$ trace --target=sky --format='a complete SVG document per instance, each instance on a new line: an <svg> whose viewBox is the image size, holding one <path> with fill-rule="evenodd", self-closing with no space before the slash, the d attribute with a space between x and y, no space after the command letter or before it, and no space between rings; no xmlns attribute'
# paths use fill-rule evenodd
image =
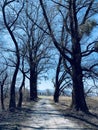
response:
<svg viewBox="0 0 98 130"><path fill-rule="evenodd" d="M48 90L46 89L54 90L54 87L52 82L51 79L46 80L42 79L44 80L40 80L42 81L38 83L38 90ZM25 87L29 89L29 80L27 78L26 80L25 84L26 82ZM19 83L20 85L20 82Z"/></svg>
<svg viewBox="0 0 98 130"><path fill-rule="evenodd" d="M45 81L44 79L43 82L42 80L40 84L38 84L38 89L41 90L50 89L54 89L53 84L51 81L52 80L47 80Z"/></svg>

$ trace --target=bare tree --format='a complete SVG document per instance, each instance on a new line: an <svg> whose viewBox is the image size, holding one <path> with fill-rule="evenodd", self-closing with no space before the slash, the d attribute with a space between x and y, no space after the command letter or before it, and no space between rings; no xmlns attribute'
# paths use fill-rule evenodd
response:
<svg viewBox="0 0 98 130"><path fill-rule="evenodd" d="M7 1L9 0L4 0L1 6L2 6L2 10L3 18L5 26L8 31L9 35L10 35L13 42L15 46L16 52L16 65L12 80L10 94L10 99L9 108L10 110L14 110L16 106L15 95L15 88L16 80L18 72L20 61L20 56L19 52L18 43L16 39L14 34L15 24L19 16L19 15L23 8L23 2L21 7L17 9L16 7L15 9L15 3L17 6L17 2L15 0ZM9 14L10 16L11 19L9 19ZM19 7L19 2L18 5Z"/></svg>
<svg viewBox="0 0 98 130"><path fill-rule="evenodd" d="M39 13L40 15L39 5L34 4L33 2L27 1L22 12L19 20L21 24L21 27L20 25L18 26L22 33L23 34L19 34L18 32L18 38L22 41L23 47L26 51L25 60L28 64L29 72L28 78L30 82L30 100L37 100L38 96L37 93L37 89L38 79L44 72L48 71L48 69L49 65L48 65L51 53L49 55L49 51L48 51L51 45L47 43L52 41L46 36L45 32L44 32L41 30L39 28L36 24L38 22L43 29L44 25L44 20L39 18L40 17ZM31 11L34 10L33 12ZM30 4L30 8L29 6ZM47 28L46 29L47 31Z"/></svg>
<svg viewBox="0 0 98 130"><path fill-rule="evenodd" d="M56 72L55 81L54 85L55 89L54 96L54 100L55 102L59 102L59 97L63 92L64 94L64 90L70 88L71 90L72 87L71 76L69 72L68 72L65 63L66 65L65 60L63 62L63 58L60 54L58 61L59 60L57 65Z"/></svg>
<svg viewBox="0 0 98 130"><path fill-rule="evenodd" d="M56 2L55 0L50 0L53 2L58 6L58 11L59 9L60 14L58 18L62 18L62 25L64 25L64 29L65 29L69 36L69 40L67 46L63 47L57 39L57 37L55 37L53 28L52 27L46 10L47 10L46 6L44 6L43 0L39 0L40 2L43 13L43 15L46 21L47 26L49 30L49 33L52 39L55 46L61 54L63 58L67 61L67 66L70 65L70 71L71 76L73 85L72 98L72 103L71 105L72 109L79 110L86 112L88 112L88 108L85 99L84 92L83 77L83 73L82 60L84 56L88 56L92 54L95 51L93 47L94 47L95 40L90 44L89 42L87 46L86 44L86 50L83 50L82 52L81 43L82 39L83 41L83 36L86 35L86 36L91 34L89 33L92 31L96 24L96 22L92 22L94 21L89 19L97 12L97 7L96 2L95 0L87 1L89 0L81 1L76 0L78 1L73 0ZM83 14L81 15L81 11L84 9ZM81 21L79 18L79 17L81 16ZM68 69L69 67L67 67L67 71ZM91 69L93 67L92 65ZM60 17L61 16L63 17Z"/></svg>

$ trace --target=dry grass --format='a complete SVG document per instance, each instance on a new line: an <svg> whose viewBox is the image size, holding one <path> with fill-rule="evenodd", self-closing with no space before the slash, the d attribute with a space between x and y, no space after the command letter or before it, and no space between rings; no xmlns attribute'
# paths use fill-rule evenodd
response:
<svg viewBox="0 0 98 130"><path fill-rule="evenodd" d="M20 130L19 126L18 128L19 124L23 121L27 121L26 120L31 117L31 113L33 112L32 109L31 109L36 102L24 102L22 108L20 109L16 109L15 112L10 112L8 109L8 100L6 100L7 102L5 104L6 110L0 111L0 130Z"/></svg>
<svg viewBox="0 0 98 130"><path fill-rule="evenodd" d="M61 112L62 112L65 117L72 120L81 125L81 124L86 128L89 130L90 129L94 130L98 130L98 99L97 97L91 98L87 98L86 101L87 99L87 104L89 108L90 113L89 114L85 114L85 113L78 111L80 112L73 111L69 109L71 102L71 97L60 97L60 102L55 104L55 107Z"/></svg>
<svg viewBox="0 0 98 130"><path fill-rule="evenodd" d="M72 111L69 109L71 102L71 97L60 97L60 102L55 104L53 101L53 97L51 96L42 96L38 98L42 98L49 99L50 101L56 108L58 110L66 117L64 118L67 118L71 120L72 120L80 125L83 125L88 130L92 129L93 130L98 130L98 99L97 97L93 98L87 98L87 102L90 112L90 114L86 114L82 112L78 112ZM33 111L31 109L35 103L33 102L26 102L24 103L23 104L23 108L20 110L22 111L18 110L17 110L13 113L9 112L8 110L2 111L0 113L0 130L13 130L17 128L19 123L20 122L24 120L25 120L30 117L30 115ZM8 104L7 101L6 104ZM3 129L2 128L3 126Z"/></svg>

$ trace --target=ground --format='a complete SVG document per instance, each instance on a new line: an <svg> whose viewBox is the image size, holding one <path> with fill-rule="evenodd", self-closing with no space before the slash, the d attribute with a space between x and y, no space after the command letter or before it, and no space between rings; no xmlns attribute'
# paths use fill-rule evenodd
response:
<svg viewBox="0 0 98 130"><path fill-rule="evenodd" d="M88 97L86 99L89 110L90 113L88 114L86 114L80 111L79 112L71 111L69 108L69 107L71 103L71 98L69 97L61 97L60 99L60 103L56 104L56 108L62 113L63 113L63 114L66 118L74 121L78 124L81 125L81 124L83 125L85 129L92 130L98 130L98 97L92 97L94 98Z"/></svg>
<svg viewBox="0 0 98 130"><path fill-rule="evenodd" d="M90 129L94 130L98 130L98 111L97 113L98 105L98 100L94 99L88 99L88 104L90 111L92 114L87 115L81 112L76 113L68 109L70 104L70 99L71 98L67 97L60 98L60 103L55 104L52 99L51 97L46 98L46 97L42 98L39 98L41 99L37 102L27 102L23 104L23 108L21 110L17 110L14 112L4 111L0 113L0 130L37 130L35 129L45 130L49 129L54 130L63 130L61 129L68 130L90 130ZM92 104L89 104L90 103Z"/></svg>

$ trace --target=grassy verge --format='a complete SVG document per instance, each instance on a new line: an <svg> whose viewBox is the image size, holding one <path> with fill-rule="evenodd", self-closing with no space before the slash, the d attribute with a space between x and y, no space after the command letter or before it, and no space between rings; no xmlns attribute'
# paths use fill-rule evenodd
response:
<svg viewBox="0 0 98 130"><path fill-rule="evenodd" d="M94 130L98 130L98 99L96 98L87 98L87 103L89 108L90 114L86 114L80 111L79 112L73 111L70 109L69 109L71 102L71 98L69 97L60 97L60 101L59 103L55 103L54 105L58 111L59 111L68 119L72 120L77 123L81 126L81 125L85 127L83 128L90 130L90 129Z"/></svg>
<svg viewBox="0 0 98 130"><path fill-rule="evenodd" d="M20 130L20 127L19 126L21 122L25 122L27 119L31 117L31 113L33 112L32 108L36 102L32 102L28 101L30 102L24 102L22 108L20 110L16 109L15 112L10 112L9 110L5 110L0 112L0 130Z"/></svg>

